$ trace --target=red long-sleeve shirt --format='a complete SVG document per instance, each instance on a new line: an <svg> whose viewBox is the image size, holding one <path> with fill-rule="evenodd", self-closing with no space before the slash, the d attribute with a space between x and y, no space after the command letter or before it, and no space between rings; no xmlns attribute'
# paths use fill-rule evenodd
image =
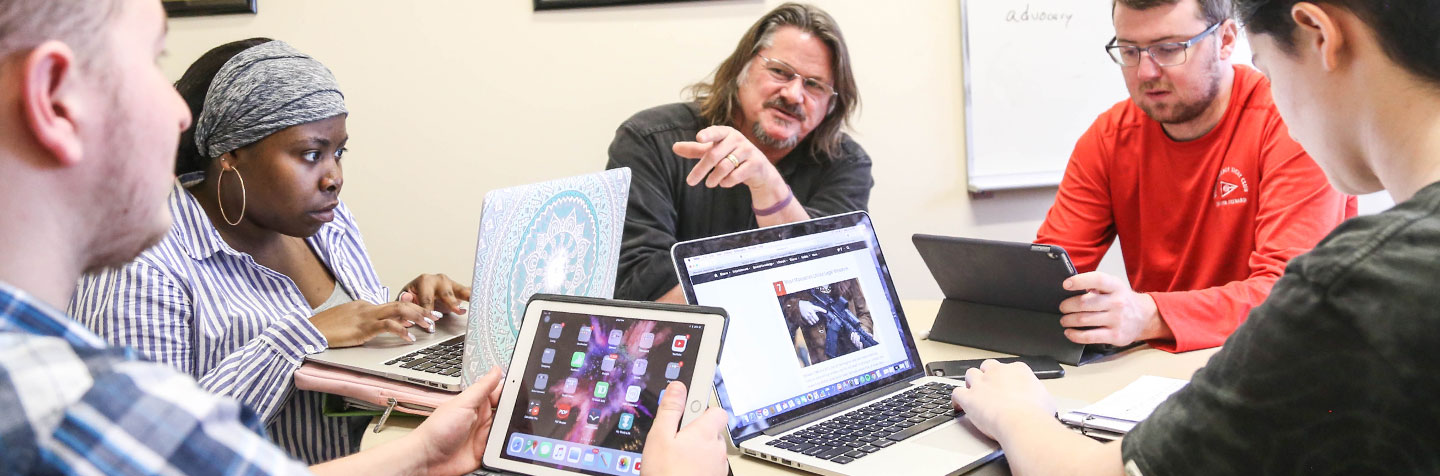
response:
<svg viewBox="0 0 1440 476"><path fill-rule="evenodd" d="M1131 100L1122 101L1101 115L1077 142L1054 204L1038 232L1037 242L1064 246L1080 272L1092 271L1118 236L1131 288L1153 296L1161 318L1174 333L1174 341L1150 341L1156 348L1176 352L1219 346L1267 295L1289 259L1312 248L1339 223L1356 214L1355 198L1334 191L1317 165L1291 137L1272 101L1268 78L1247 66L1236 65L1231 101L1221 122L1202 138L1185 142L1174 141Z"/></svg>

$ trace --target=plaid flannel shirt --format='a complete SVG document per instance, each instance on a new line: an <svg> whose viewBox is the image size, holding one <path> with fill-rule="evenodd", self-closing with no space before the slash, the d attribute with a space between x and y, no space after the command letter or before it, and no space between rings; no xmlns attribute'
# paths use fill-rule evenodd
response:
<svg viewBox="0 0 1440 476"><path fill-rule="evenodd" d="M0 282L0 410L0 474L64 473L69 474L303 474L309 471L269 442L255 414L235 401L206 393L189 377L160 364L139 360L130 349L108 347L102 339L47 305L36 301L18 289Z"/></svg>

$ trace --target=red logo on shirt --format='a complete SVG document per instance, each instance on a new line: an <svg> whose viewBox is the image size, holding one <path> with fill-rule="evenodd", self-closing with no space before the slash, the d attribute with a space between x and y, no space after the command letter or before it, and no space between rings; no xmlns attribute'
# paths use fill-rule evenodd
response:
<svg viewBox="0 0 1440 476"><path fill-rule="evenodd" d="M1214 192L1216 206L1221 207L1248 203L1248 195L1249 189L1248 182L1238 169L1231 167L1223 168L1218 176Z"/></svg>

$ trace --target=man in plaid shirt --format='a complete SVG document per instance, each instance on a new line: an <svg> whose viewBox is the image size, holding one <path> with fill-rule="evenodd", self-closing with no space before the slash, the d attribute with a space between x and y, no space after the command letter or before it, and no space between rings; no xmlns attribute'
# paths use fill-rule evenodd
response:
<svg viewBox="0 0 1440 476"><path fill-rule="evenodd" d="M499 392L500 371L495 369L441 407L413 432L396 442L306 469L268 441L255 414L233 400L206 394L192 379L165 366L137 359L130 349L114 348L61 312L82 272L128 261L161 238L172 220L164 204L175 179L172 168L180 134L190 123L188 108L157 67L166 37L165 15L158 0L0 0L0 410L0 475L41 473L102 474L459 474L479 468ZM689 473L698 457L710 474L725 474L724 415L711 415L676 432L686 392L677 382L661 405L646 448L645 475Z"/></svg>
<svg viewBox="0 0 1440 476"><path fill-rule="evenodd" d="M309 470L269 443L255 414L232 400L206 394L193 380L162 365L139 360L127 349L114 348L60 312L83 271L126 261L158 240L170 225L164 201L174 179L172 169L178 138L190 121L187 107L156 66L164 46L166 27L161 4L155 0L0 0L0 244L0 376L0 474L60 473L107 474L266 474L305 473ZM491 417L500 372L492 371L403 440L360 454L309 468L321 473L462 473L478 467Z"/></svg>

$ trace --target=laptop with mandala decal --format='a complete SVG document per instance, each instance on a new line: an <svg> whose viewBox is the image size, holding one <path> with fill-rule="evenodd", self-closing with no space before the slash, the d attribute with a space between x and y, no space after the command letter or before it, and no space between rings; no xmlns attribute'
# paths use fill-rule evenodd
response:
<svg viewBox="0 0 1440 476"><path fill-rule="evenodd" d="M493 366L508 367L528 301L536 293L606 298L613 298L631 174L630 168L619 168L597 173L493 191L485 194L478 237L469 311L468 335L465 340L463 377L466 384Z"/></svg>
<svg viewBox="0 0 1440 476"><path fill-rule="evenodd" d="M606 298L613 297L631 173L627 167L604 172L491 191L484 196L478 236L471 299L466 316L450 315L436 322L437 333L414 332L414 344L391 335L382 335L361 346L329 350L306 357L309 361L447 391L458 391L492 366L508 367L528 300L536 293Z"/></svg>

